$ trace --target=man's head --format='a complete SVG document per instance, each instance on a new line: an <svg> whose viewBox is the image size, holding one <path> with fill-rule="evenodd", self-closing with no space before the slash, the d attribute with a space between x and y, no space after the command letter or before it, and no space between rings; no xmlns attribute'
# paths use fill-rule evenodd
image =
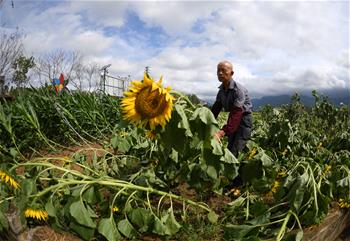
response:
<svg viewBox="0 0 350 241"><path fill-rule="evenodd" d="M217 75L220 82L228 82L232 77L234 73L232 64L228 61L224 60L219 63L217 67Z"/></svg>

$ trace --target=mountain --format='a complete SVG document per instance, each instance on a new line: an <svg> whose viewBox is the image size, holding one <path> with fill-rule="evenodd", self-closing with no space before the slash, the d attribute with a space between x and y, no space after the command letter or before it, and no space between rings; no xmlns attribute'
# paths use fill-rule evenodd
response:
<svg viewBox="0 0 350 241"><path fill-rule="evenodd" d="M276 96L265 96L259 99L252 99L253 109L255 110L259 110L262 106L266 105L270 105L274 107L277 107L286 104L290 104L292 96L290 95L280 95ZM301 95L300 98L302 103L306 106L312 106L314 103L314 97L307 96Z"/></svg>
<svg viewBox="0 0 350 241"><path fill-rule="evenodd" d="M266 105L270 105L274 107L280 106L284 104L291 104L292 94L282 94L284 95L268 96L264 96L260 98L252 98L253 108L255 111L259 110L262 106ZM327 96L331 103L338 105L341 103L350 106L350 90L346 89L339 90L330 90L316 93L320 96ZM299 93L300 98L302 103L306 106L314 106L315 98L311 94L311 92L306 92L304 93ZM201 101L207 103L209 107L214 103L210 99Z"/></svg>
<svg viewBox="0 0 350 241"><path fill-rule="evenodd" d="M290 104L291 102L292 95L279 95L277 96L265 96L261 98L257 99L252 99L253 106L254 110L258 110L263 106L268 104L275 107L285 104ZM323 94L322 95L327 96L331 103L338 105L341 103L345 104L350 106L350 90L343 90L339 91L335 91L322 93ZM315 97L308 95L300 95L301 102L306 106L313 106L315 101ZM321 94L317 94L320 96Z"/></svg>

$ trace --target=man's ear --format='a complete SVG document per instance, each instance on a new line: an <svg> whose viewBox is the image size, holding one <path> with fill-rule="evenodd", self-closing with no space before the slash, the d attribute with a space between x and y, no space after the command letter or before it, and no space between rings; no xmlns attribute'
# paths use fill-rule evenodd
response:
<svg viewBox="0 0 350 241"><path fill-rule="evenodd" d="M233 76L234 72L235 71L231 71L231 76Z"/></svg>

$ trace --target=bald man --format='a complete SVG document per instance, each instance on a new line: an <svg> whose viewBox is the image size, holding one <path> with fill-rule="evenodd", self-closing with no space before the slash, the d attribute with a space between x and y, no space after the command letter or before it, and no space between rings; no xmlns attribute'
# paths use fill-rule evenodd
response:
<svg viewBox="0 0 350 241"><path fill-rule="evenodd" d="M217 67L217 73L218 79L221 83L215 102L211 109L216 119L222 109L229 113L228 119L226 125L223 126L221 130L214 134L214 138L220 142L222 137L227 136L228 138L228 149L237 157L240 151L242 151L251 135L252 125L252 104L247 91L242 85L236 82L233 78L234 73L232 64L228 61L225 60L220 62Z"/></svg>

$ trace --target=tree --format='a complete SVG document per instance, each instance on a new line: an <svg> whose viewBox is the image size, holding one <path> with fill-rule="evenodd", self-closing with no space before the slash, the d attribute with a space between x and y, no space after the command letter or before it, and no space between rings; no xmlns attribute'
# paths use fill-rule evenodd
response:
<svg viewBox="0 0 350 241"><path fill-rule="evenodd" d="M91 90L93 85L92 83L93 77L97 75L98 71L98 68L96 64L92 63L85 64L83 55L78 52L69 52L62 50L57 50L49 53L37 59L35 69L36 74L39 80L42 84L50 82L53 78L57 78L62 72L67 80L68 79L70 84L76 88L82 90L85 86Z"/></svg>
<svg viewBox="0 0 350 241"><path fill-rule="evenodd" d="M29 69L33 68L35 65L34 61L34 57L32 56L28 58L24 56L20 56L20 57L16 59L12 65L13 70L14 68L14 73L12 79L12 81L17 87L21 87L29 81L29 77L27 77L27 72L28 74Z"/></svg>
<svg viewBox="0 0 350 241"><path fill-rule="evenodd" d="M17 32L10 34L3 32L1 33L0 34L0 76L7 76L7 77L11 74L13 62L17 59L23 55L23 46L22 42L21 35Z"/></svg>
<svg viewBox="0 0 350 241"><path fill-rule="evenodd" d="M99 71L100 67L95 63L91 62L84 66L84 76L88 83L88 91L96 90L97 89L99 85L100 75Z"/></svg>

